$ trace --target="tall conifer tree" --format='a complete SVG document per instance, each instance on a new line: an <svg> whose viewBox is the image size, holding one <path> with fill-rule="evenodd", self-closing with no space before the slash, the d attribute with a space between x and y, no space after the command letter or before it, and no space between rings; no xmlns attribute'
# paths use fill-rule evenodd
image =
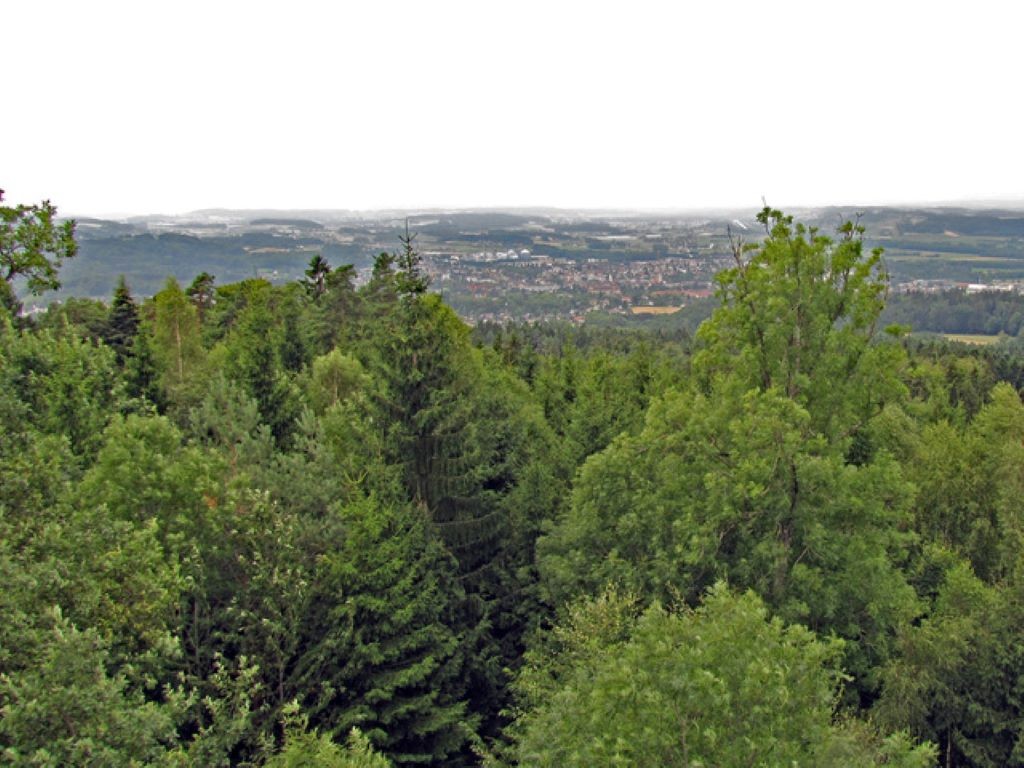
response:
<svg viewBox="0 0 1024 768"><path fill-rule="evenodd" d="M119 362L123 365L130 352L139 328L139 313L124 276L120 275L115 290L108 321L108 330L104 340L114 350Z"/></svg>

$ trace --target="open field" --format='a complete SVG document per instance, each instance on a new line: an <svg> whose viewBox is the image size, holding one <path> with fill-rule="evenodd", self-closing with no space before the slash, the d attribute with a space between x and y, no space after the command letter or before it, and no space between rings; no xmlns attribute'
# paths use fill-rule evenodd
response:
<svg viewBox="0 0 1024 768"><path fill-rule="evenodd" d="M968 344L981 345L986 345L994 343L1005 337L1004 335L962 334L942 334L943 337L949 340Z"/></svg>
<svg viewBox="0 0 1024 768"><path fill-rule="evenodd" d="M680 307L676 306L636 306L631 309L633 315L663 315L672 314L679 311Z"/></svg>

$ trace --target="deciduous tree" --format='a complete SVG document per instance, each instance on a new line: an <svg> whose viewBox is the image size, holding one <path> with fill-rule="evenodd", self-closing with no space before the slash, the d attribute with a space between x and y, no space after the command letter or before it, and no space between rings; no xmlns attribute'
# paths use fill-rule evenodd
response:
<svg viewBox="0 0 1024 768"><path fill-rule="evenodd" d="M16 278L24 279L29 291L35 294L48 290L55 290L61 286L57 274L63 260L76 256L77 244L74 239L74 221L56 222L57 209L48 200L36 205L21 204L14 206L0 205L0 275L8 285ZM0 202L3 202L3 190L0 190Z"/></svg>
<svg viewBox="0 0 1024 768"><path fill-rule="evenodd" d="M650 407L642 433L622 436L583 465L569 511L540 546L543 570L556 594L597 590L609 579L654 598L680 594L692 602L718 578L755 591L784 618L848 639L846 663L860 687L872 688L871 670L888 657L895 628L916 614L915 597L899 567L906 558L912 489L889 453L853 443L887 402L898 402L904 393L897 375L902 352L893 345L871 343L886 284L877 253L863 255L856 226L843 225L838 243L767 208L760 217L770 231L763 244L737 249L737 266L719 276L722 307L701 327L695 386L666 394Z"/></svg>
<svg viewBox="0 0 1024 768"><path fill-rule="evenodd" d="M635 765L682 766L707 765L730 766L764 765L929 766L935 755L931 746L912 747L905 738L866 737L867 728L851 731L833 722L841 682L839 642L818 640L809 630L770 618L764 604L752 593L736 596L718 584L697 609L674 613L654 604L630 627L630 621L596 624L612 631L585 653L580 645L570 666L562 669L552 695L523 714L518 749L519 765L554 766Z"/></svg>

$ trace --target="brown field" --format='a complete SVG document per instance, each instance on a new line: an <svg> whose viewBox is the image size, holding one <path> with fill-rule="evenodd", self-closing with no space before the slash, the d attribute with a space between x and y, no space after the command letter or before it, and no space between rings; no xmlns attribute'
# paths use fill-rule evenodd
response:
<svg viewBox="0 0 1024 768"><path fill-rule="evenodd" d="M632 314L637 315L645 314L660 315L672 314L678 311L682 307L674 306L640 306L631 308Z"/></svg>
<svg viewBox="0 0 1024 768"><path fill-rule="evenodd" d="M962 334L942 334L947 340L970 344L981 345L991 344L1002 338L998 335Z"/></svg>

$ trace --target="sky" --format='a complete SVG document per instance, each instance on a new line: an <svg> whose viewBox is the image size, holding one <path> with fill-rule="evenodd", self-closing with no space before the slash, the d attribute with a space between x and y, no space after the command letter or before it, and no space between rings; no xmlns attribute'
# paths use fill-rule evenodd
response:
<svg viewBox="0 0 1024 768"><path fill-rule="evenodd" d="M794 1L558 2L476 0L288 2L50 0L1 4L0 183L7 204L52 200L64 214L87 215L179 213L203 208L346 209L550 206L570 208L756 208L764 198L774 207L1024 199L1024 104L1020 82L1024 6L1012 2Z"/></svg>

